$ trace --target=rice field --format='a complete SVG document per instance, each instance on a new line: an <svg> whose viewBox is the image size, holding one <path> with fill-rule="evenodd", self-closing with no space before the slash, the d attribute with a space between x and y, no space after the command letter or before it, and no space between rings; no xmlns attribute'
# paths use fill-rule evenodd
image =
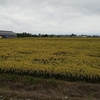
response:
<svg viewBox="0 0 100 100"><path fill-rule="evenodd" d="M53 78L62 80L73 81L80 81L91 82L95 83L96 82L100 82L100 38L43 38L39 37L41 38L26 38L6 39L0 39L0 73L7 73L23 75L29 75L33 77L49 78Z"/></svg>

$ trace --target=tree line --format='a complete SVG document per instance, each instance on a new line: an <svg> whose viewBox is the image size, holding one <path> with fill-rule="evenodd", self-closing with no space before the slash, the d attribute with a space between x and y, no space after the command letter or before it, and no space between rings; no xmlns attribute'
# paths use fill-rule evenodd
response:
<svg viewBox="0 0 100 100"><path fill-rule="evenodd" d="M17 37L100 37L99 35L91 35L93 36L89 35L82 35L84 34L80 35L77 35L73 33L69 35L59 35L49 34L51 35L47 34L40 34L42 33L37 34L33 34L25 32L21 33L17 33Z"/></svg>

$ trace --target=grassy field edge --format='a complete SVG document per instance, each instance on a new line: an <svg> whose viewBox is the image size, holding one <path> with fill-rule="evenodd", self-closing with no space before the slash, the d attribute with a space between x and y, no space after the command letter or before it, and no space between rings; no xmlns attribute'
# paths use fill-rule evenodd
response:
<svg viewBox="0 0 100 100"><path fill-rule="evenodd" d="M23 75L23 76L11 74L2 73L1 75L0 73L0 96L2 95L6 95L7 97L12 96L20 98L31 98L33 100L63 100L67 98L68 98L68 100L99 100L100 96L100 84L95 84L83 82L70 82L66 81L56 80L54 78L48 79L35 78L30 76L27 76Z"/></svg>

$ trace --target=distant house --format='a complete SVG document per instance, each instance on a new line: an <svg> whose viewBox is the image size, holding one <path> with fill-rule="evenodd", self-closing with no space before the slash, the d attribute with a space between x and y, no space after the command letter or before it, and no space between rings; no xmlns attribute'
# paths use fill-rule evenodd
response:
<svg viewBox="0 0 100 100"><path fill-rule="evenodd" d="M88 37L86 35L82 35L82 37Z"/></svg>
<svg viewBox="0 0 100 100"><path fill-rule="evenodd" d="M77 37L83 38L82 37L84 38L89 36L85 35L78 35Z"/></svg>
<svg viewBox="0 0 100 100"><path fill-rule="evenodd" d="M16 33L15 33L11 31L6 31L0 30L0 38L16 38L17 37Z"/></svg>

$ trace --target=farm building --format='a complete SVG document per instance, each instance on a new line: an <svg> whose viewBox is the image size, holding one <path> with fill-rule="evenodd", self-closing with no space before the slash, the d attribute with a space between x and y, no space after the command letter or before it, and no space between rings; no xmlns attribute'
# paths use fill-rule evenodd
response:
<svg viewBox="0 0 100 100"><path fill-rule="evenodd" d="M16 33L15 33L11 31L4 31L0 30L0 38L16 38L17 37Z"/></svg>

